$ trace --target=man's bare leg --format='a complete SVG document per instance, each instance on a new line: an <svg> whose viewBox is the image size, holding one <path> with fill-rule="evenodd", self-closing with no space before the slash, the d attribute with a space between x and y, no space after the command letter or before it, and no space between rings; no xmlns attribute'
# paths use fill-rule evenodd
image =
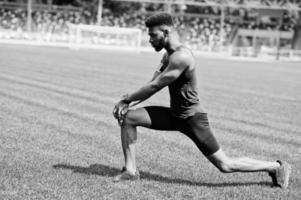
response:
<svg viewBox="0 0 301 200"><path fill-rule="evenodd" d="M124 124L121 128L121 135L122 147L124 155L125 163L126 170L132 174L135 174L136 170L135 153L135 144L137 140L137 130L135 126Z"/></svg>
<svg viewBox="0 0 301 200"><path fill-rule="evenodd" d="M276 169L280 167L279 163L275 161L275 162L266 161L258 160L246 157L232 158L228 157L221 148L218 151L211 155L207 157L209 161L213 163L219 170L225 173L240 172L251 172L264 171L268 172L275 173Z"/></svg>
<svg viewBox="0 0 301 200"><path fill-rule="evenodd" d="M215 153L209 156L207 156L208 160L212 162L219 170L225 173L240 172L252 172L263 171L268 172L272 179L273 185L285 189L288 187L290 174L292 169L290 164L286 162L278 161L273 162L258 160L246 157L236 158L230 158L226 156L224 152L220 149Z"/></svg>
<svg viewBox="0 0 301 200"><path fill-rule="evenodd" d="M127 171L132 174L135 174L136 170L137 170L135 158L135 146L137 139L137 126L150 127L151 125L151 120L147 112L144 108L140 108L135 110L130 110L127 114L121 127L121 138L123 153L124 153L125 165Z"/></svg>

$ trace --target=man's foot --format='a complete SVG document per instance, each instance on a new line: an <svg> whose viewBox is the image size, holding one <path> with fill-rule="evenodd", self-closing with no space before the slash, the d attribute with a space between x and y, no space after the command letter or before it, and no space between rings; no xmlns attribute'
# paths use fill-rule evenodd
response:
<svg viewBox="0 0 301 200"><path fill-rule="evenodd" d="M128 180L132 181L140 179L140 175L138 170L136 170L135 174L133 174L127 171L125 167L123 167L120 174L116 175L113 179L113 182L127 181Z"/></svg>
<svg viewBox="0 0 301 200"><path fill-rule="evenodd" d="M284 162L277 160L277 161L280 165L280 167L276 169L277 170L273 173L270 172L269 175L271 176L272 180L274 186L276 186L280 187L284 189L288 187L290 174L291 172L291 165L286 162Z"/></svg>

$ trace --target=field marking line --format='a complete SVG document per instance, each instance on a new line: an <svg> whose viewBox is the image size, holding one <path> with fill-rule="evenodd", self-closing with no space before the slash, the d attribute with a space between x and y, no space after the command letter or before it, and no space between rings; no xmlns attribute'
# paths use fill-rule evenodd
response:
<svg viewBox="0 0 301 200"><path fill-rule="evenodd" d="M54 90L52 91L57 91L61 93L70 94L74 95L72 96L77 96L84 97L89 99L93 98L96 100L102 101L113 102L117 101L117 99L111 97L105 96L101 96L93 92L88 92L81 90L69 87L64 86L60 86L53 84L40 82L38 81L27 79L16 76L8 75L4 74L0 74L0 78L15 82L19 82L20 84L25 83L29 84L33 86L37 85L46 89L47 88Z"/></svg>
<svg viewBox="0 0 301 200"><path fill-rule="evenodd" d="M247 94L254 95L266 98L277 99L279 99L285 101L289 101L294 103L298 103L299 101L297 98L281 94L278 93L277 95L265 93L267 92L254 91L246 88L241 88L234 89L223 85L207 84L206 83L202 86L210 89L212 89L220 91L226 91L238 94L241 93ZM228 94L227 92L226 94ZM231 96L230 94L229 96Z"/></svg>
<svg viewBox="0 0 301 200"><path fill-rule="evenodd" d="M32 106L38 107L49 111L53 111L70 117L74 117L80 120L84 120L84 121L88 120L92 122L99 123L105 123L102 125L106 125L108 126L112 125L117 126L117 122L113 124L113 121L117 120L113 120L113 116L112 115L112 120L104 120L107 118L102 112L98 112L99 114L100 115L84 113L68 109L68 108L60 106L51 106L44 103L46 102L35 101L24 98L22 95L10 94L5 93L0 91L0 95L7 98L12 98L27 105ZM112 123L107 123L108 121L112 122Z"/></svg>

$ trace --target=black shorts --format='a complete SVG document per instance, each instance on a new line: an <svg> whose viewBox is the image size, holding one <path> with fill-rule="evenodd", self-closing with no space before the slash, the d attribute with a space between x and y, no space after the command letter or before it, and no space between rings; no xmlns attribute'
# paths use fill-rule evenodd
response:
<svg viewBox="0 0 301 200"><path fill-rule="evenodd" d="M197 113L193 116L189 117L185 119L174 117L171 113L170 108L157 106L149 106L145 108L149 115L151 119L151 129L160 130L175 130L179 131L183 133L191 139L192 139L202 153L206 156L212 155L214 153L219 150L219 146L210 128L206 113Z"/></svg>

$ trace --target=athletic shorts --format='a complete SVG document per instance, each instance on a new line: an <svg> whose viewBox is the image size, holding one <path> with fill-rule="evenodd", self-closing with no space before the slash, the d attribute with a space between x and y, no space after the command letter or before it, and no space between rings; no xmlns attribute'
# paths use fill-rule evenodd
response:
<svg viewBox="0 0 301 200"><path fill-rule="evenodd" d="M151 119L151 129L160 130L179 131L183 133L191 139L197 146L202 153L206 156L212 155L214 153L219 150L219 146L210 128L206 113L202 113L198 112L193 116L186 118L187 119L178 118L172 115L170 108L157 106L149 106L145 108L149 115Z"/></svg>

